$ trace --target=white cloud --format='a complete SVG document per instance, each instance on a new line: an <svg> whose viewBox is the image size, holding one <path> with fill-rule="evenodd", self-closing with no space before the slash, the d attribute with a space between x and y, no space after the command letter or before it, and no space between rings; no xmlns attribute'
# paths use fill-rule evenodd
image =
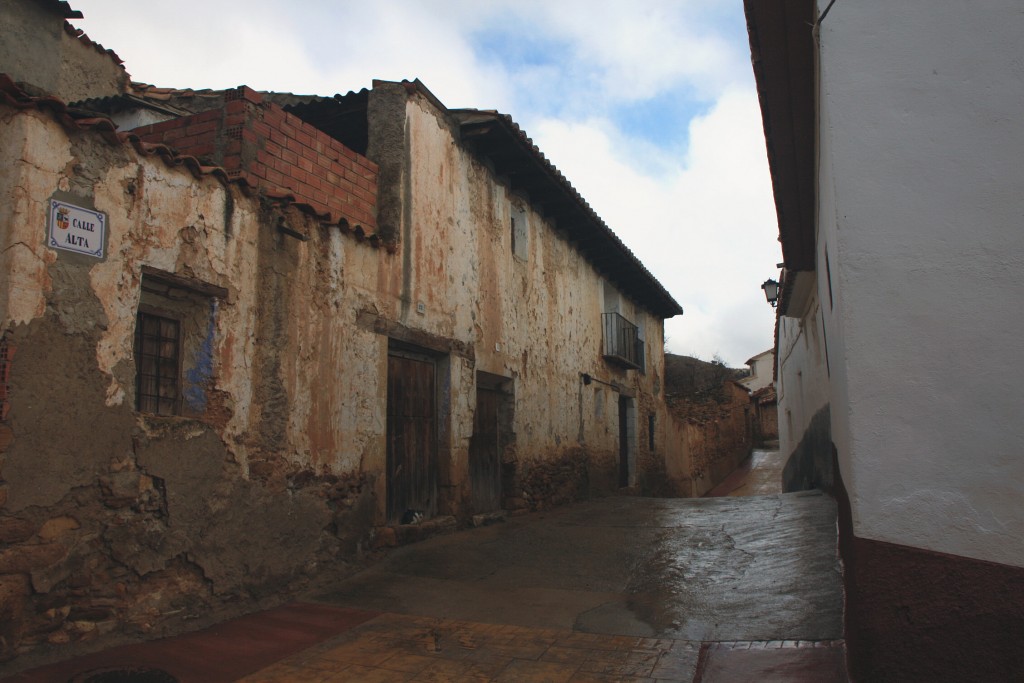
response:
<svg viewBox="0 0 1024 683"><path fill-rule="evenodd" d="M245 84L256 89L327 95L370 87L373 78L392 80L420 78L449 106L467 106L469 102L508 100L493 68L479 64L457 24L425 3L395 2L329 4L310 1L284 6L266 1L247 2L243 11L233 4L184 0L171 4L152 3L128 13L118 0L76 0L72 6L83 11L86 19L75 21L91 38L117 51L134 79L167 87L224 88Z"/></svg>
<svg viewBox="0 0 1024 683"><path fill-rule="evenodd" d="M774 230L774 210L755 92L737 89L726 92L707 114L690 122L690 149L684 159L653 159L650 168L661 170L657 176L636 168L637 150L651 153L649 146L635 144L603 122L594 120L577 123L549 120L539 124L534 140L621 238L683 306L686 314L666 322L669 350L709 359L717 353L734 366L772 345L773 314L758 286L765 278L774 275L780 253Z"/></svg>
<svg viewBox="0 0 1024 683"><path fill-rule="evenodd" d="M574 0L543 4L547 30L561 33L571 38L581 62L599 66L603 98L632 100L649 98L672 88L693 87L703 98L709 98L735 81L736 49L718 34L708 15L713 14L705 3L668 3L649 0L624 3L617 0Z"/></svg>

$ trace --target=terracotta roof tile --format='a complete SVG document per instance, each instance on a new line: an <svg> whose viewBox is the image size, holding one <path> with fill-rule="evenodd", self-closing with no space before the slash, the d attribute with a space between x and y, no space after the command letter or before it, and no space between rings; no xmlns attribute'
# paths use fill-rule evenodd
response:
<svg viewBox="0 0 1024 683"><path fill-rule="evenodd" d="M44 6L45 8L53 11L66 19L76 18L78 19L83 18L83 14L79 11L72 9L68 1L62 0L36 0L38 4Z"/></svg>
<svg viewBox="0 0 1024 683"><path fill-rule="evenodd" d="M761 405L772 403L777 401L777 395L774 385L769 385L752 393L751 398Z"/></svg>
<svg viewBox="0 0 1024 683"><path fill-rule="evenodd" d="M47 112L67 130L95 132L112 145L131 145L136 152L144 156L158 156L169 168L184 167L197 178L214 177L225 185L236 185L248 196L259 194L276 205L291 206L322 221L337 225L344 231L375 246L384 246L377 235L367 237L362 226L352 226L345 219L336 220L329 214L319 212L308 204L297 202L295 196L287 190L274 187L257 187L244 178L234 177L221 167L204 165L195 156L179 155L168 145L143 142L137 135L130 132L118 132L114 122L105 117L76 118L70 112L67 104L58 98L51 96L38 97L29 95L19 88L7 74L0 72L0 104L20 110L34 109Z"/></svg>
<svg viewBox="0 0 1024 683"><path fill-rule="evenodd" d="M227 90L202 89L196 90L188 88L182 89L156 86L136 81L131 81L128 90L129 94L144 99L162 102L166 102L175 99L200 99L204 98L214 100L222 98Z"/></svg>
<svg viewBox="0 0 1024 683"><path fill-rule="evenodd" d="M64 21L64 28L65 32L85 45L91 47L101 54L108 55L114 62L124 70L123 61L113 50L105 48L101 45L88 37L83 30L75 27L67 21ZM82 18L80 16L71 18Z"/></svg>

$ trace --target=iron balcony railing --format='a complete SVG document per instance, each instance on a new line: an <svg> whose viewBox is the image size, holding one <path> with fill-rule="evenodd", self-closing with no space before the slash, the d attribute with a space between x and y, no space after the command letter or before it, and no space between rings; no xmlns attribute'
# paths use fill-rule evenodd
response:
<svg viewBox="0 0 1024 683"><path fill-rule="evenodd" d="M645 370L645 357L644 342L639 336L639 328L635 325L617 313L602 313L604 333L604 356L608 360L630 368Z"/></svg>

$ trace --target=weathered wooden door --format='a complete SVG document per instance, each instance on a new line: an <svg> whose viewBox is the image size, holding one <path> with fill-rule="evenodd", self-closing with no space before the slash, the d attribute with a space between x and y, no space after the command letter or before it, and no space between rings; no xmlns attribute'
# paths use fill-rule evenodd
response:
<svg viewBox="0 0 1024 683"><path fill-rule="evenodd" d="M428 517L436 513L437 471L437 430L435 372L435 362L428 357L415 354L392 351L388 359L387 435L387 514L390 522L400 522L407 510L419 511Z"/></svg>
<svg viewBox="0 0 1024 683"><path fill-rule="evenodd" d="M502 488L501 477L501 453L503 446L501 442L500 409L504 397L501 392L478 386L473 435L470 442L469 456L471 496L471 504L475 513L492 512L500 509Z"/></svg>
<svg viewBox="0 0 1024 683"><path fill-rule="evenodd" d="M618 403L619 405L619 487L628 487L630 484L629 451L629 435L628 424L629 402L628 398L620 395Z"/></svg>

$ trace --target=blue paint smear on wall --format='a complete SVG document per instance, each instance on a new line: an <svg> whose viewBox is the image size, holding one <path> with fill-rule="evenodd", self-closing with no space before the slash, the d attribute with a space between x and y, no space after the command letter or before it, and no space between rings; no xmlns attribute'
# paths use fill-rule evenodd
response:
<svg viewBox="0 0 1024 683"><path fill-rule="evenodd" d="M217 299L211 299L209 317L205 336L196 353L194 366L188 369L185 374L184 398L190 410L196 412L204 412L207 406L206 385L213 375L213 350L215 323L218 303Z"/></svg>

